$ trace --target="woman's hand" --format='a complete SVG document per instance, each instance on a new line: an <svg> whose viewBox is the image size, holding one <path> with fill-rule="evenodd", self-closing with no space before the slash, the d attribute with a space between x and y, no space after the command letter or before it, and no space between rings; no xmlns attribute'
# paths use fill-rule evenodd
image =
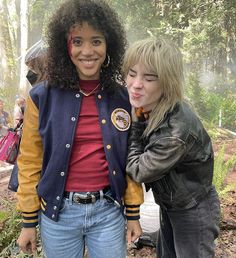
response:
<svg viewBox="0 0 236 258"><path fill-rule="evenodd" d="M36 228L22 228L19 238L18 237L17 243L21 251L28 254L33 254L36 252L37 248L36 249L37 239L37 233Z"/></svg>
<svg viewBox="0 0 236 258"><path fill-rule="evenodd" d="M133 242L137 239L142 235L142 231L139 220L128 220L127 222L127 226L126 239L128 244L132 244L130 243Z"/></svg>

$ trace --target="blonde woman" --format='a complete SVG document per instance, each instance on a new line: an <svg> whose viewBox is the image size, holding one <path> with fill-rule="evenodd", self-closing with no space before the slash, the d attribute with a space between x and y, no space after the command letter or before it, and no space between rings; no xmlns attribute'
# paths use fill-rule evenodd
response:
<svg viewBox="0 0 236 258"><path fill-rule="evenodd" d="M214 257L214 241L219 233L219 226L220 208L218 196L212 183L214 158L211 140L198 117L184 101L183 92L183 84L184 80L182 56L178 48L170 41L152 38L134 43L127 51L124 61L124 69L130 101L133 108L133 119L129 143L127 167L127 173L134 180L140 183L145 183L147 190L151 188L154 194L155 202L160 205L160 234L158 239L157 252L157 258L170 258L174 257L183 258L203 258Z"/></svg>

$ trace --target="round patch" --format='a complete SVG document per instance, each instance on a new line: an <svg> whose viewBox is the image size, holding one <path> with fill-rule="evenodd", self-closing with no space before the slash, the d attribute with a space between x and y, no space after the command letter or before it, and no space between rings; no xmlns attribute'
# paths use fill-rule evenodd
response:
<svg viewBox="0 0 236 258"><path fill-rule="evenodd" d="M112 112L111 117L112 122L117 129L121 131L125 131L129 129L131 123L131 119L129 113L125 110L121 108L117 108Z"/></svg>

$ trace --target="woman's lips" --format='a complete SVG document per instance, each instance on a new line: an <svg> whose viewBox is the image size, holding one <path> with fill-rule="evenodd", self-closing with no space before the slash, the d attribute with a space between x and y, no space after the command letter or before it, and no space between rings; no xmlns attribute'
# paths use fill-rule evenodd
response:
<svg viewBox="0 0 236 258"><path fill-rule="evenodd" d="M131 93L131 97L134 99L140 98L142 95L138 93Z"/></svg>

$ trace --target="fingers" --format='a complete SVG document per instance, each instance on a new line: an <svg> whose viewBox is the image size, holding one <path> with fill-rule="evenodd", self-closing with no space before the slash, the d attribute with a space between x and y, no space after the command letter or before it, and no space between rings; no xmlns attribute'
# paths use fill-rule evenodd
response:
<svg viewBox="0 0 236 258"><path fill-rule="evenodd" d="M127 229L126 236L127 244L129 245L134 242L142 235L142 231L140 230L133 230Z"/></svg>
<svg viewBox="0 0 236 258"><path fill-rule="evenodd" d="M34 254L36 251L37 250L36 243L27 243L29 244L24 245L26 244L18 244L19 248L23 253L30 254Z"/></svg>
<svg viewBox="0 0 236 258"><path fill-rule="evenodd" d="M32 253L35 253L37 249L37 245L36 241L32 241L31 244L31 249Z"/></svg>
<svg viewBox="0 0 236 258"><path fill-rule="evenodd" d="M20 250L24 253L28 253L30 248L29 244L24 241L21 241L20 237L17 241L17 244Z"/></svg>
<svg viewBox="0 0 236 258"><path fill-rule="evenodd" d="M132 241L132 237L131 232L128 228L127 231L126 236L127 244L130 245Z"/></svg>
<svg viewBox="0 0 236 258"><path fill-rule="evenodd" d="M36 229L34 228L23 228L19 237L17 241L17 243L21 251L25 253L30 254L35 253L37 248L36 246L37 242L36 233Z"/></svg>
<svg viewBox="0 0 236 258"><path fill-rule="evenodd" d="M131 239L132 242L135 242L141 235L141 233L136 234L138 233L137 232L133 232Z"/></svg>

